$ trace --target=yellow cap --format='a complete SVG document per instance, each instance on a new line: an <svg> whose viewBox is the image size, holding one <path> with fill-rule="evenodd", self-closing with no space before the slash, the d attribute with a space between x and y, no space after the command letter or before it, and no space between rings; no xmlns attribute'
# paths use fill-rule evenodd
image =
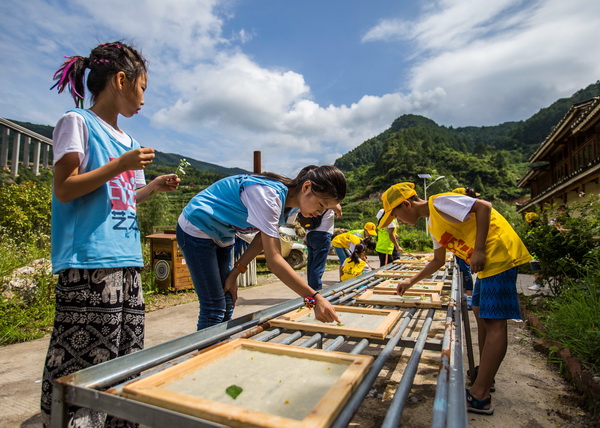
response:
<svg viewBox="0 0 600 428"><path fill-rule="evenodd" d="M368 234L372 236L376 236L377 234L376 229L376 225L372 222L367 222L366 224L365 222L364 228L367 232Z"/></svg>
<svg viewBox="0 0 600 428"><path fill-rule="evenodd" d="M414 189L415 185L413 183L405 182L396 184L387 189L382 196L384 214L379 223L378 227L383 228L390 224L393 219L391 213L393 209L412 196L416 195L416 191Z"/></svg>
<svg viewBox="0 0 600 428"><path fill-rule="evenodd" d="M462 187L461 187L453 190L452 193L456 193L467 196L467 193L466 188Z"/></svg>

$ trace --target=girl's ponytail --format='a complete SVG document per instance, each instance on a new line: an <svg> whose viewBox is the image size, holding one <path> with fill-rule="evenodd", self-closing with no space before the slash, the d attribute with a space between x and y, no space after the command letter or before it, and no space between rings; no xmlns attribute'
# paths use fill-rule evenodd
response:
<svg viewBox="0 0 600 428"><path fill-rule="evenodd" d="M353 252L350 257L351 261L356 264L357 263L359 263L360 259L359 254L361 254L366 251L366 246L361 243L356 245Z"/></svg>
<svg viewBox="0 0 600 428"><path fill-rule="evenodd" d="M85 93L85 69L91 69L87 78L87 87L91 94L92 104L104 89L110 77L122 71L131 82L135 82L147 70L145 58L131 46L119 41L99 45L91 51L89 58L78 56L67 56L65 61L55 73L53 79L58 82L50 88L58 88L58 92L62 93L66 87L75 101L76 107L83 108Z"/></svg>
<svg viewBox="0 0 600 428"><path fill-rule="evenodd" d="M58 92L62 93L66 87L67 87L74 100L77 107L83 108L83 104L85 93L84 79L85 75L85 70L89 65L90 59L79 56L65 56L66 60L55 73L52 79L57 81L50 89L58 88Z"/></svg>

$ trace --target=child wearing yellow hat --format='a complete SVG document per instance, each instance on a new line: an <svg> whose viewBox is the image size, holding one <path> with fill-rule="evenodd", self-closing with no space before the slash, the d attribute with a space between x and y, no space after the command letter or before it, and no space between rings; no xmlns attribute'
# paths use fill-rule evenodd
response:
<svg viewBox="0 0 600 428"><path fill-rule="evenodd" d="M371 222L366 222L363 227L363 230L351 230L347 233L351 233L357 236L362 239L364 239L377 236L377 232L375 223Z"/></svg>
<svg viewBox="0 0 600 428"><path fill-rule="evenodd" d="M480 363L477 376L467 395L467 411L490 415L494 413L490 393L493 381L507 350L507 319L521 318L516 288L517 266L529 262L531 257L521 240L506 220L492 206L489 202L451 192L435 195L426 200L419 199L414 188L415 184L406 182L393 185L382 196L384 213L378 227L385 227L395 218L401 223L415 225L420 217L428 219L427 227L433 239L434 257L424 268L412 277L398 283L397 292L400 296L414 284L437 271L445 262L447 249L470 264L472 272L478 274L473 295L472 304L478 327Z"/></svg>

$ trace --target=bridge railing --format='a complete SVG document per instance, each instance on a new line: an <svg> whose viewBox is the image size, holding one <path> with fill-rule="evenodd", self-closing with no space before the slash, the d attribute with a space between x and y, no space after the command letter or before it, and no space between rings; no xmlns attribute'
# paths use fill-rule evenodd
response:
<svg viewBox="0 0 600 428"><path fill-rule="evenodd" d="M39 175L41 166L48 169L51 165L50 156L50 150L52 143L51 139L34 132L3 118L0 118L0 128L2 132L2 138L0 148L0 168L5 168L9 166L12 175L17 177L19 169L19 165L32 170L35 175Z"/></svg>

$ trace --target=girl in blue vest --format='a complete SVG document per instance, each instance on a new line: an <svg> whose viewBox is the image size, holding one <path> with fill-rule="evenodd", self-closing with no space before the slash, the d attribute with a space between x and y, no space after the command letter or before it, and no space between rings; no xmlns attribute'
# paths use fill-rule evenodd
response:
<svg viewBox="0 0 600 428"><path fill-rule="evenodd" d="M246 270L247 266L263 249L270 271L300 296L314 300L316 318L324 322L339 321L331 304L314 290L294 271L281 254L278 226L287 222L287 217L298 209L306 217L317 216L341 202L346 192L346 178L340 170L332 166L310 166L303 168L296 178L292 179L271 173L231 176L218 181L195 196L184 209L178 221L177 240L186 260L194 286L199 298L200 310L197 326L199 330L231 319L237 297L237 277ZM250 245L235 265L231 267L231 251L235 236L238 233L258 232Z"/></svg>
<svg viewBox="0 0 600 428"><path fill-rule="evenodd" d="M143 263L135 205L157 192L173 191L180 180L174 175L159 176L146 186L143 170L154 159L154 149L141 147L134 139L120 129L117 122L119 116L132 117L142 108L147 83L146 62L136 50L120 41L97 46L87 58L76 56L68 58L54 75L59 93L67 88L79 107L68 112L58 122L53 135L54 177L52 211L52 256L53 272L59 275L56 290L56 314L43 376L41 403L43 424L49 427L52 395L52 380L104 361L142 349L144 337L144 304L140 276ZM104 426L106 414L72 406L69 410L69 426ZM83 109L87 69L87 87L91 94L92 108ZM111 420L106 423L123 426L128 422Z"/></svg>

